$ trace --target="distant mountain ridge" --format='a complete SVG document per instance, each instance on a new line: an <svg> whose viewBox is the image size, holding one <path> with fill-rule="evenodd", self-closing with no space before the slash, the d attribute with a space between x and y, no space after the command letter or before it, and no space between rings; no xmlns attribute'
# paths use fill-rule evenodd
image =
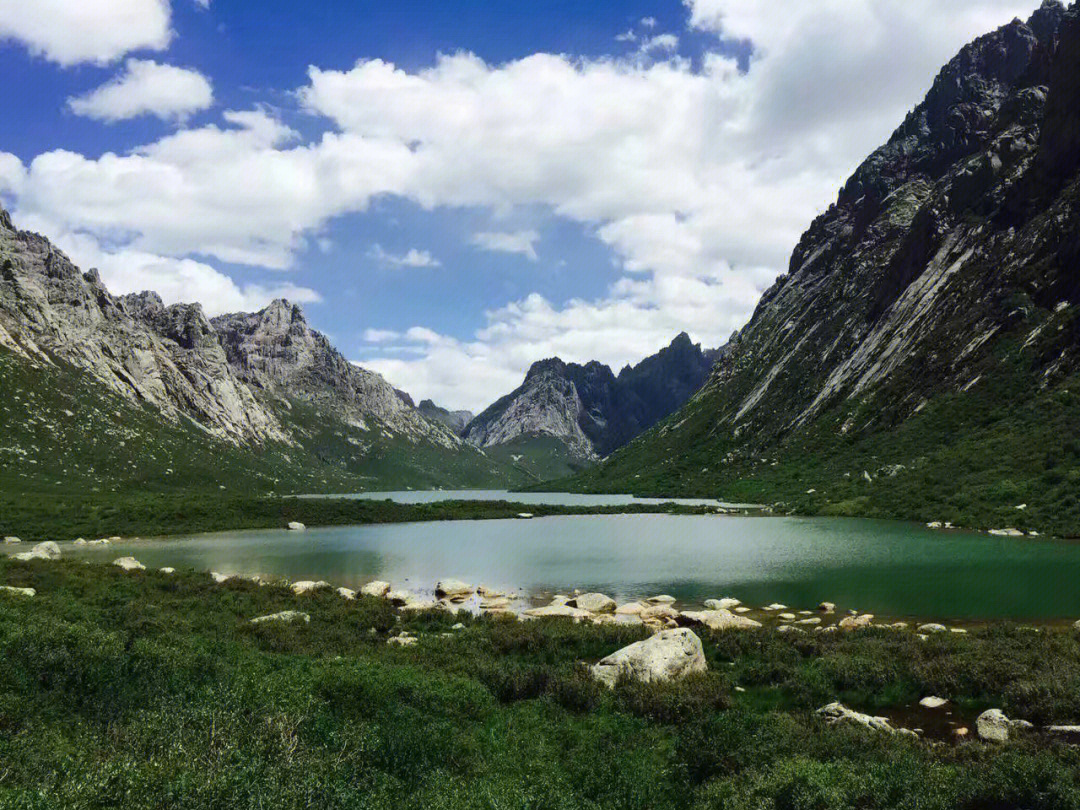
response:
<svg viewBox="0 0 1080 810"><path fill-rule="evenodd" d="M164 305L158 294L147 292L117 297L108 292L95 270L83 273L43 236L16 230L7 212L0 210L0 355L5 371L26 385L29 397L48 368L79 370L72 383L97 403L115 395L127 409L152 408L165 432L198 427L194 441L224 442L244 455L246 468L259 468L259 454L293 455L293 462L311 465L310 478L321 470L358 488L380 482L390 486L505 485L517 480L513 472L466 444L453 429L413 408L382 377L351 364L320 334L311 328L299 307L279 299L260 311L207 318L198 304ZM19 446L21 474L31 481L39 469L27 448ZM52 464L61 462L68 450L33 445ZM0 413L0 437L36 422L32 413L19 425L7 424ZM124 421L124 409L107 416ZM280 466L266 476L280 480ZM130 470L115 471L126 480Z"/></svg>
<svg viewBox="0 0 1080 810"><path fill-rule="evenodd" d="M616 376L608 366L595 361L582 365L551 358L534 363L521 386L492 405L468 424L463 434L467 440L483 448L504 445L529 437L555 438L568 449L570 456L582 462L591 462L612 452L681 406L700 388L717 356L715 352L705 352L683 332L667 347L633 367L627 366Z"/></svg>

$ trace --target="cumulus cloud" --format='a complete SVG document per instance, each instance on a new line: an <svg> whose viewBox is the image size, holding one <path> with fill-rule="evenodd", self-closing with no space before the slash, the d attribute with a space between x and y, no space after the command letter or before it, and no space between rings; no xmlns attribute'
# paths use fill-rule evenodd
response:
<svg viewBox="0 0 1080 810"><path fill-rule="evenodd" d="M474 234L470 243L483 251L507 253L523 255L531 261L537 261L536 243L541 239L539 233L533 229L513 232L481 232Z"/></svg>
<svg viewBox="0 0 1080 810"><path fill-rule="evenodd" d="M376 243L368 253L368 257L373 259L384 266L395 267L426 268L440 268L442 263L428 251L411 248L403 254L395 254L385 251L380 244Z"/></svg>
<svg viewBox="0 0 1080 810"><path fill-rule="evenodd" d="M110 62L132 51L141 49L162 50L168 46L172 33L170 27L170 6L168 0L0 0L0 38L18 41L31 52L64 66L85 62L102 64Z"/></svg>
<svg viewBox="0 0 1080 810"><path fill-rule="evenodd" d="M939 67L972 37L1033 10L1037 0L820 0L687 0L690 25L717 38L752 42L750 66L744 70L720 48L692 62L664 52L593 60L541 53L494 66L469 53L440 56L432 67L410 71L381 60L362 60L348 70L309 69L308 84L297 93L305 109L329 123L329 132L307 142L265 109L225 113L225 124L185 130L131 152L90 158L62 150L39 155L22 171L0 169L15 179L18 210L41 213L66 228L157 256L199 255L272 268L287 268L331 218L365 209L379 194L400 196L427 208L466 206L500 210L536 205L582 225L611 248L624 273L603 298L592 301L549 302L530 296L492 314L473 339L458 341L432 333L388 341L378 369L412 392L475 408L479 394L498 395L534 360L552 353L618 364L654 352L682 328L712 347L747 319L760 291L784 268L796 239L861 159L883 141L924 94ZM390 357L391 349L419 348L421 356Z"/></svg>
<svg viewBox="0 0 1080 810"><path fill-rule="evenodd" d="M213 105L213 93L210 81L196 70L161 64L151 60L128 59L123 72L107 83L81 96L68 98L67 106L74 114L108 122L114 122L150 114L163 119L182 119L196 112L207 109Z"/></svg>

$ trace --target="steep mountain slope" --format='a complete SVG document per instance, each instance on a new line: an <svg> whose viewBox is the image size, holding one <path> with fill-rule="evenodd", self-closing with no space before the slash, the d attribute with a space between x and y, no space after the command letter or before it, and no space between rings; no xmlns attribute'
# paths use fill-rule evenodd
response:
<svg viewBox="0 0 1080 810"><path fill-rule="evenodd" d="M455 434L460 436L468 424L474 417L473 413L467 410L451 411L436 405L431 399L421 401L417 408L420 413L430 421L445 425L451 429Z"/></svg>
<svg viewBox="0 0 1080 810"><path fill-rule="evenodd" d="M42 236L15 230L6 212L0 211L0 376L5 401L0 406L0 478L18 487L226 486L253 489L339 489L450 486L506 486L522 480L520 475L488 458L442 424L428 421L382 378L348 363L321 335L310 328L299 308L280 300L258 313L223 316L209 322L198 305L165 306L153 292L114 298L93 271L83 274Z"/></svg>
<svg viewBox="0 0 1080 810"><path fill-rule="evenodd" d="M583 366L554 358L534 363L521 387L496 402L469 423L464 432L466 439L484 448L497 448L519 460L531 460L535 467L545 455L547 474L582 466L612 452L682 405L704 382L715 357L691 342L687 334L681 334L667 347L633 367L628 366L616 377L609 367L595 361Z"/></svg>
<svg viewBox="0 0 1080 810"><path fill-rule="evenodd" d="M1028 525L1080 532L1080 397L1080 201L1077 170L1080 159L1080 11L1047 1L1026 24L1017 20L965 47L938 75L926 99L848 181L834 206L814 222L795 249L789 272L769 290L700 393L676 415L573 484L580 488L722 494L777 501L804 511L902 516L978 525Z"/></svg>

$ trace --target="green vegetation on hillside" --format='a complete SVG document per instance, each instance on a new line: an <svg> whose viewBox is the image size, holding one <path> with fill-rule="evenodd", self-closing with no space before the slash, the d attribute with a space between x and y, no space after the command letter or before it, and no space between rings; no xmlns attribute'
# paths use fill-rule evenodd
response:
<svg viewBox="0 0 1080 810"><path fill-rule="evenodd" d="M991 705L1040 724L1080 719L1080 637L1073 631L1032 632L1005 626L920 641L916 634L882 630L786 637L770 631L702 635L710 672L671 684L621 684L609 693L580 667L644 636L642 628L451 616L446 613L400 616L382 600L345 601L330 591L296 598L287 589L233 580L219 587L206 574L137 572L81 563L0 561L0 584L37 589L35 598L0 591L0 806L16 808L231 808L442 808L675 809L1008 808L1080 809L1080 750L1033 736L1002 745L923 741L850 727L827 727L813 711L837 698L854 708L887 715L930 693L950 698L965 719ZM284 609L305 611L311 622L250 624L250 619ZM406 629L419 637L413 647L388 646L387 638Z"/></svg>
<svg viewBox="0 0 1080 810"><path fill-rule="evenodd" d="M781 510L809 514L879 517L948 522L970 528L1014 528L1080 537L1080 375L1046 380L1033 372L1029 346L1010 336L999 341L980 378L966 390L933 395L912 415L913 402L901 403L907 412L889 413L879 403L901 401L886 388L862 399L836 403L805 428L792 430L770 446L746 452L747 439L715 420L717 392L708 392L670 420L605 462L558 486L585 492L619 491L645 495L720 497L732 501L777 504ZM1045 340L1067 344L1080 319L1070 313L1057 316ZM916 381L895 377L888 384L896 391L918 389ZM1044 354L1056 346L1039 347Z"/></svg>

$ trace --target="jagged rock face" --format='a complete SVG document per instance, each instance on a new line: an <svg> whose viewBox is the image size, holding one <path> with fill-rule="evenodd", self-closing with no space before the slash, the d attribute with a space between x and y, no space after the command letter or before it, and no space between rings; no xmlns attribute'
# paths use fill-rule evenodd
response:
<svg viewBox="0 0 1080 810"><path fill-rule="evenodd" d="M466 439L480 446L503 444L520 436L551 436L562 440L578 458L593 460L622 446L685 403L700 387L708 375L715 355L703 351L682 333L665 349L634 367L626 366L616 378L609 367L595 361L585 365L567 364L557 358L541 361L531 367L522 386L497 402L472 421L465 430Z"/></svg>
<svg viewBox="0 0 1080 810"><path fill-rule="evenodd" d="M663 447L709 446L732 450L723 461L758 459L825 415L861 414L839 425L838 435L893 428L920 411L932 397L970 390L994 367L995 338L1019 334L1042 387L1080 368L1080 338L1063 314L1080 302L1080 183L1080 9L1046 1L1027 23L1017 20L965 47L939 74L927 96L889 140L863 163L840 192L837 203L811 225L793 253L789 272L765 293L753 316L724 353L710 379L685 412L642 441L651 443L650 458L663 458ZM1035 311L1050 315L1042 324L1028 319ZM699 465L682 476L704 472Z"/></svg>
<svg viewBox="0 0 1080 810"><path fill-rule="evenodd" d="M474 414L466 410L450 411L437 405L431 400L427 399L420 402L418 409L421 414L430 421L440 423L448 427L458 435L462 435L466 427L474 418Z"/></svg>
<svg viewBox="0 0 1080 810"><path fill-rule="evenodd" d="M443 426L426 421L383 377L351 364L321 334L310 327L299 307L279 298L258 313L240 313L220 316L211 320L233 369L240 379L260 390L284 398L297 397L331 410L344 419L363 425L372 416L393 432L399 432L415 440L428 440L445 447L458 445L458 437Z"/></svg>
<svg viewBox="0 0 1080 810"><path fill-rule="evenodd" d="M60 359L81 368L115 392L132 401L152 404L171 420L187 414L214 433L234 441L258 442L285 437L274 417L256 403L250 392L233 375L209 324L198 307L164 307L155 295L118 299L109 294L95 271L83 274L43 236L15 230L5 211L0 219L0 344L31 362L47 364Z"/></svg>

